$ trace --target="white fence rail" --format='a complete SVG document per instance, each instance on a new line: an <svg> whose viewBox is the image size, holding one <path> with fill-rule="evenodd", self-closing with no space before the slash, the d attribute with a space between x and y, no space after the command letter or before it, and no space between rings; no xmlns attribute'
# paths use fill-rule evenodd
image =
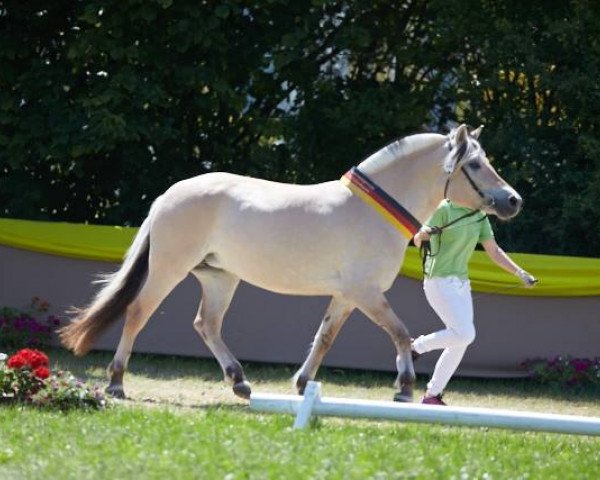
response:
<svg viewBox="0 0 600 480"><path fill-rule="evenodd" d="M397 420L409 422L426 423L481 427L587 435L600 435L600 418L519 411L464 407L446 407L417 404L327 397L320 397L321 384L317 382L308 382L304 396L275 394L252 394L250 401L250 409L263 412L296 414L294 428L304 428L308 426L313 415Z"/></svg>

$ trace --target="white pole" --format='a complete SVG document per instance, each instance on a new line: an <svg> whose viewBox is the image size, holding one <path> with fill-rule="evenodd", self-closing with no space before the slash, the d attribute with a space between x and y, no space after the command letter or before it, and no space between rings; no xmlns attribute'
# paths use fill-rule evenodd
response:
<svg viewBox="0 0 600 480"><path fill-rule="evenodd" d="M315 415L402 420L410 422L486 427L587 435L600 435L600 418L518 411L465 407L447 407L405 403L324 397L317 397L305 403L312 406L312 411L307 405L302 411L302 424L307 426L311 413ZM252 394L250 401L250 408L258 411L280 413L298 414L305 399L301 396L274 394Z"/></svg>
<svg viewBox="0 0 600 480"><path fill-rule="evenodd" d="M303 398L297 410L297 414L293 428L296 429L304 429L310 422L314 405L320 398L320 394L321 384L318 382L309 381L305 389Z"/></svg>

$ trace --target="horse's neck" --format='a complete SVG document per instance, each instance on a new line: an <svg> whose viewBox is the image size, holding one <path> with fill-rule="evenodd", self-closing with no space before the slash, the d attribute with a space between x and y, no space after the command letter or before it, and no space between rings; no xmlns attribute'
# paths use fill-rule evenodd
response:
<svg viewBox="0 0 600 480"><path fill-rule="evenodd" d="M359 169L367 175L422 223L430 216L443 198L445 179L443 168L443 161L447 151L445 145L445 137L437 134L422 134L404 138L388 146L374 154L359 165Z"/></svg>

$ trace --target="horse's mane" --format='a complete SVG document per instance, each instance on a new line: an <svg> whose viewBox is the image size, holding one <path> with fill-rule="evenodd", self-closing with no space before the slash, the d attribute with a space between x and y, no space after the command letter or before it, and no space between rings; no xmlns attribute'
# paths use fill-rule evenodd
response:
<svg viewBox="0 0 600 480"><path fill-rule="evenodd" d="M443 168L446 173L451 173L463 159L467 159L480 154L481 150L480 144L474 137L468 136L466 141L461 144L459 148L455 148L455 139L457 128L453 128L447 136L433 133L427 133L411 135L400 139L384 147L367 158L359 165L361 171L368 175L378 172L402 158L407 158L428 149L439 147L442 142L448 142L449 151L453 149L453 154L445 156Z"/></svg>
<svg viewBox="0 0 600 480"><path fill-rule="evenodd" d="M426 149L439 146L441 142L447 140L447 137L439 134L429 133L422 133L408 136L400 139L388 145L371 155L359 165L361 171L368 175L380 171L399 159L409 157Z"/></svg>

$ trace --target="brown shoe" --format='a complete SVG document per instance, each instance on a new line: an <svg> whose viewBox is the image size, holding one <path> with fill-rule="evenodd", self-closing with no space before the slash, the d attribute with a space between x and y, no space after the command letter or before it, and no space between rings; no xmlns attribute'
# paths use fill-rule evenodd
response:
<svg viewBox="0 0 600 480"><path fill-rule="evenodd" d="M422 404L432 405L443 406L447 406L447 404L442 401L442 394L438 394L440 395L433 396L425 395L422 400Z"/></svg>

